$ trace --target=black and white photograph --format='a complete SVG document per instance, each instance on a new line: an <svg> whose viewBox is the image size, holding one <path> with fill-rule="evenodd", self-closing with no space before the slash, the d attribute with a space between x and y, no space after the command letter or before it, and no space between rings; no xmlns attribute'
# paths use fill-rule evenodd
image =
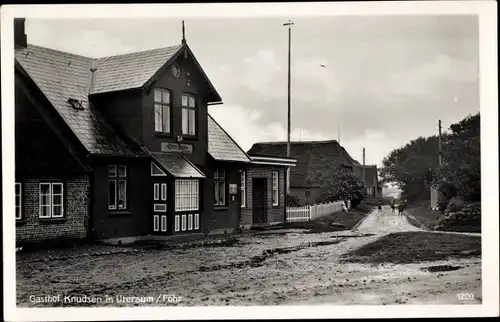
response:
<svg viewBox="0 0 500 322"><path fill-rule="evenodd" d="M498 90L496 1L379 2L81 5L2 5L2 187L5 305L8 321L143 319L362 317L452 317L499 316L498 249Z"/></svg>

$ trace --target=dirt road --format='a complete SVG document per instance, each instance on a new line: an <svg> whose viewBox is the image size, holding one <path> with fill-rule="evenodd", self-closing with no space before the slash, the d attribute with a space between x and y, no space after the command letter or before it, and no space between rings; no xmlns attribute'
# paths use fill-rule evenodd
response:
<svg viewBox="0 0 500 322"><path fill-rule="evenodd" d="M382 264L376 265L353 263L340 263L341 256L392 232L413 231L419 230L410 225L405 217L393 216L387 208L381 213L373 212L353 231L307 234L302 230L280 230L239 236L236 243L222 247L198 247L176 250L101 247L94 249L71 249L71 257L57 257L57 252L51 253L52 259L48 259L42 254L19 254L17 262L17 305L44 307L48 303L36 303L31 300L33 296L67 294L77 297L112 298L114 301L91 304L97 306L174 305L257 305L340 304L472 304L481 302L481 262L479 257L461 260L451 260L403 265ZM174 304L163 300L144 303L127 303L117 300L122 296L163 299L162 295L172 295L183 298L178 304ZM438 265L451 265L459 268L453 271L429 272L422 268ZM57 302L48 306L86 306L90 304ZM474 300L461 300L456 295L460 293L472 293Z"/></svg>

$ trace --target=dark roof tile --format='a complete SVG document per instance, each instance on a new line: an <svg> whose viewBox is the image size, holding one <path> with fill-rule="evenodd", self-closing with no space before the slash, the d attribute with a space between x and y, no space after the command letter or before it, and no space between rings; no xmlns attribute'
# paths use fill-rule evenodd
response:
<svg viewBox="0 0 500 322"><path fill-rule="evenodd" d="M247 163L251 162L250 158L210 115L208 115L208 151L211 156L216 160L220 161L243 162Z"/></svg>

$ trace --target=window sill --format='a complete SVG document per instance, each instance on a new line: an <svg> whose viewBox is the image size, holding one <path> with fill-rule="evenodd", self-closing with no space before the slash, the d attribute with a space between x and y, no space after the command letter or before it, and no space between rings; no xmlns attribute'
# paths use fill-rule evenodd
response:
<svg viewBox="0 0 500 322"><path fill-rule="evenodd" d="M122 216L131 215L131 211L129 210L109 210L108 213L111 216Z"/></svg>
<svg viewBox="0 0 500 322"><path fill-rule="evenodd" d="M214 209L212 210L217 211L226 211L230 208L227 206L214 206Z"/></svg>
<svg viewBox="0 0 500 322"><path fill-rule="evenodd" d="M272 205L272 208L280 208L280 207L279 203L278 205Z"/></svg>
<svg viewBox="0 0 500 322"><path fill-rule="evenodd" d="M189 135L183 134L181 135L183 139L190 140L197 140L199 139L197 135Z"/></svg>
<svg viewBox="0 0 500 322"><path fill-rule="evenodd" d="M62 217L63 218L40 218L38 219L40 223L45 223L49 224L58 223L62 223L66 221L66 218Z"/></svg>
<svg viewBox="0 0 500 322"><path fill-rule="evenodd" d="M160 137L169 137L169 138L173 137L172 133L160 132L154 132L155 136Z"/></svg>

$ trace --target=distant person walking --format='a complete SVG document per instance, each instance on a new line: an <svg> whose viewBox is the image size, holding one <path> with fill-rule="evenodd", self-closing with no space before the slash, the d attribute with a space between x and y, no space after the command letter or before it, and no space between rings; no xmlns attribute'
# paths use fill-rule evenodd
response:
<svg viewBox="0 0 500 322"><path fill-rule="evenodd" d="M398 205L398 215L403 216L404 212L406 209L407 205L406 200L401 200Z"/></svg>
<svg viewBox="0 0 500 322"><path fill-rule="evenodd" d="M380 202L379 201L378 205L377 209L378 207L378 211L379 213L382 212L382 206Z"/></svg>
<svg viewBox="0 0 500 322"><path fill-rule="evenodd" d="M396 210L396 204L395 200L392 200L390 205L392 213L394 214Z"/></svg>

